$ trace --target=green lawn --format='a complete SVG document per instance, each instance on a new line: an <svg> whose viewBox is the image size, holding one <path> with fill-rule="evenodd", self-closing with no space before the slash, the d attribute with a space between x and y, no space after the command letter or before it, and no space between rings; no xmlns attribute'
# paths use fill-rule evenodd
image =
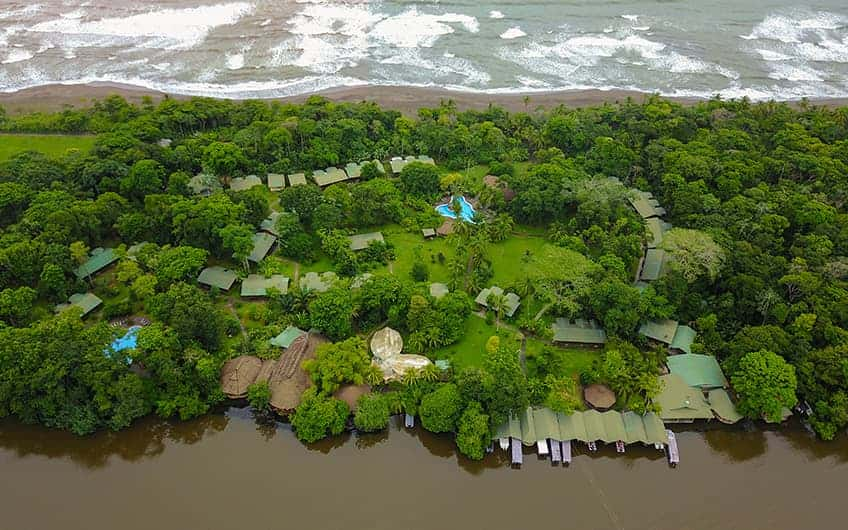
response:
<svg viewBox="0 0 848 530"><path fill-rule="evenodd" d="M497 333L494 325L487 324L484 319L471 315L466 320L465 334L460 341L452 345L437 350L427 355L434 359L447 359L451 361L453 368L458 369L476 366L481 367L486 343L489 338Z"/></svg>
<svg viewBox="0 0 848 530"><path fill-rule="evenodd" d="M18 153L30 150L41 152L49 156L58 156L64 154L66 150L71 149L89 150L94 144L95 136L75 135L34 135L0 134L0 161L8 160Z"/></svg>
<svg viewBox="0 0 848 530"><path fill-rule="evenodd" d="M566 353L564 370L566 374L573 375L578 375L588 370L591 366L593 361L600 356L601 350L598 349L573 347L562 348ZM560 348L557 346L552 346L548 343L539 340L534 338L528 338L526 342L526 356L529 358L537 354L546 346Z"/></svg>
<svg viewBox="0 0 848 530"><path fill-rule="evenodd" d="M506 288L522 277L526 268L525 255L536 255L546 243L544 238L533 235L526 236L512 236L502 242L490 245L490 256L494 270L492 284Z"/></svg>
<svg viewBox="0 0 848 530"><path fill-rule="evenodd" d="M431 282L438 282L447 283L449 278L446 264L453 253L445 238L433 238L426 241L420 232L411 233L396 225L385 227L382 231L386 240L395 246L396 259L391 264L393 273L400 278L409 279L413 264L418 260L422 261L428 266ZM375 272L386 272L389 267L382 267ZM444 256L443 260L438 259L440 253Z"/></svg>

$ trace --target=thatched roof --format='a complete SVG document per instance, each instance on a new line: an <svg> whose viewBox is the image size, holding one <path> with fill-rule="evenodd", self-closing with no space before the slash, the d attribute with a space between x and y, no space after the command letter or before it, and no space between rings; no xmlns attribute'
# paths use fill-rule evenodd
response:
<svg viewBox="0 0 848 530"><path fill-rule="evenodd" d="M221 376L221 385L223 393L228 397L232 399L239 399L247 396L247 389L256 379L262 367L262 360L254 356L243 355L226 362L222 369Z"/></svg>
<svg viewBox="0 0 848 530"><path fill-rule="evenodd" d="M384 360L394 355L400 354L403 349L403 339L399 332L389 327L385 327L377 331L373 336L370 344L373 355L379 359Z"/></svg>
<svg viewBox="0 0 848 530"><path fill-rule="evenodd" d="M603 410L608 409L614 405L616 401L616 395L610 388L602 384L595 384L587 386L584 390L584 398L586 402L594 408Z"/></svg>
<svg viewBox="0 0 848 530"><path fill-rule="evenodd" d="M343 401L347 404L351 411L351 412L355 412L357 408L358 400L361 396L371 392L371 387L368 385L345 385L338 389L333 395L334 397Z"/></svg>
<svg viewBox="0 0 848 530"><path fill-rule="evenodd" d="M283 353L273 368L269 382L271 393L270 405L279 412L288 413L295 409L300 403L302 393L312 384L308 375L302 367L303 361L314 357L317 346L328 341L323 336L311 333L297 337Z"/></svg>

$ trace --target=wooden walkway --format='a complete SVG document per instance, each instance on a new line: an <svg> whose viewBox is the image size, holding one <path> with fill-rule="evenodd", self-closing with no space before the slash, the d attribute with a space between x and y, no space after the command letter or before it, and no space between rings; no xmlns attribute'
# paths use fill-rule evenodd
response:
<svg viewBox="0 0 848 530"><path fill-rule="evenodd" d="M560 442L554 440L550 440L551 458L552 463L558 463L562 461L560 447Z"/></svg>
<svg viewBox="0 0 848 530"><path fill-rule="evenodd" d="M668 451L668 459L671 466L674 467L679 463L680 459L677 441L675 435L671 430L667 430L668 443L667 447Z"/></svg>
<svg viewBox="0 0 848 530"><path fill-rule="evenodd" d="M523 457L521 443L518 439L512 438L511 442L512 464L517 465L521 465L523 461Z"/></svg>

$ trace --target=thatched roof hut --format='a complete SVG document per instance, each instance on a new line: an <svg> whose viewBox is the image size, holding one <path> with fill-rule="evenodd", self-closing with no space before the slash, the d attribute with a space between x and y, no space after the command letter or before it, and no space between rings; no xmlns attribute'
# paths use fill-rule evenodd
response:
<svg viewBox="0 0 848 530"><path fill-rule="evenodd" d="M322 336L314 333L310 333L300 336L283 352L273 368L269 381L271 396L270 405L279 412L288 413L295 409L300 403L301 395L312 384L309 376L301 366L303 361L314 357L316 348L328 340Z"/></svg>
<svg viewBox="0 0 848 530"><path fill-rule="evenodd" d="M371 392L371 387L368 385L351 385L353 384L340 387L333 395L334 397L343 401L347 404L351 412L355 412L357 408L358 400L361 396Z"/></svg>
<svg viewBox="0 0 848 530"><path fill-rule="evenodd" d="M616 395L610 388L602 384L595 384L587 386L584 390L584 398L587 403L594 408L600 410L605 410L610 408L616 403Z"/></svg>
<svg viewBox="0 0 848 530"><path fill-rule="evenodd" d="M389 327L385 327L374 333L370 344L373 355L381 360L385 360L394 355L400 354L403 349L403 339L399 332Z"/></svg>
<svg viewBox="0 0 848 530"><path fill-rule="evenodd" d="M243 355L226 362L222 369L221 376L221 385L223 393L228 397L232 399L240 399L247 396L247 389L256 379L259 374L262 367L262 360L254 356Z"/></svg>

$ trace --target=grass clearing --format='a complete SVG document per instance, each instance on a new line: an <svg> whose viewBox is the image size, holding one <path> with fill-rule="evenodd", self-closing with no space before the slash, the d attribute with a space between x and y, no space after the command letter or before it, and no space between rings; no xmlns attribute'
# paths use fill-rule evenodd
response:
<svg viewBox="0 0 848 530"><path fill-rule="evenodd" d="M528 337L526 343L526 357L531 358L541 352L544 347L550 347L560 349L566 353L565 358L564 375L579 375L589 370L594 360L600 357L601 349L573 347L562 348L537 339Z"/></svg>
<svg viewBox="0 0 848 530"><path fill-rule="evenodd" d="M95 143L95 136L87 135L34 135L0 134L0 162L8 160L21 152L30 151L36 151L52 157L62 155L69 149L78 149L82 151L89 151Z"/></svg>
<svg viewBox="0 0 848 530"><path fill-rule="evenodd" d="M534 236L519 236L513 235L504 241L492 244L489 250L494 272L491 284L505 288L524 276L528 257L539 254L546 243L545 238Z"/></svg>

